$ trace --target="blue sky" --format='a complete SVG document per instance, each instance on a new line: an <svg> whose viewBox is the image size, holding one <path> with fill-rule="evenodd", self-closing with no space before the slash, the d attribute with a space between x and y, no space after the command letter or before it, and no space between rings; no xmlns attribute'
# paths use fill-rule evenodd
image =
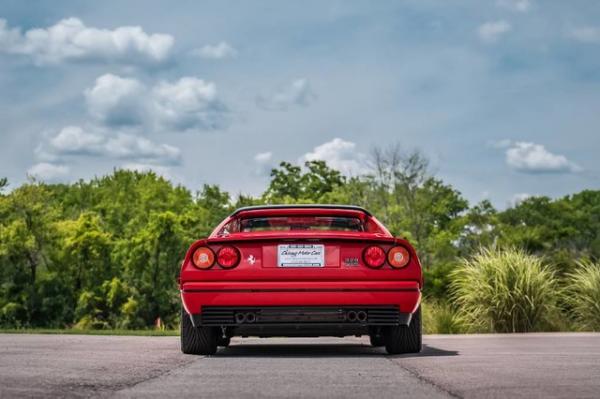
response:
<svg viewBox="0 0 600 399"><path fill-rule="evenodd" d="M26 180L28 174L50 182L71 181L109 173L113 168L152 169L196 191L204 183L218 183L232 193L260 194L268 181L268 170L282 160L323 159L348 174L364 173L372 148L398 144L406 151L420 148L431 160L433 172L462 192L473 203L488 197L499 208L528 195L560 196L600 185L600 2L591 1L490 0L486 1L270 1L160 2L136 1L70 2L29 2L2 0L0 8L0 176L6 176L13 187Z"/></svg>

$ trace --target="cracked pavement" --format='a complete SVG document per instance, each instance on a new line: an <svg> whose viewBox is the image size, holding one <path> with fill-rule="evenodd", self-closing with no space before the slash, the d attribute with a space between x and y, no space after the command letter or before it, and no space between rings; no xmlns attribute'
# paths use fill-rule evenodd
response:
<svg viewBox="0 0 600 399"><path fill-rule="evenodd" d="M369 347L367 338L234 338L231 345L210 358L180 354L178 337L106 336L76 335L0 334L0 398L79 397L229 397L254 398L258 397L349 398L357 397L399 398L406 397L417 398L456 397L472 398L491 397L597 398L600 391L600 334L587 333L573 334L551 333L541 334L424 336L424 351L417 355L387 356L383 349Z"/></svg>

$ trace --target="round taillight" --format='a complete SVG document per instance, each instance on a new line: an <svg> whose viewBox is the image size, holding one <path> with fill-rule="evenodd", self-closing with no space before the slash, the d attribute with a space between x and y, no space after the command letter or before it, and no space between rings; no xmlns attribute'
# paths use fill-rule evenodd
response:
<svg viewBox="0 0 600 399"><path fill-rule="evenodd" d="M374 268L380 267L384 264L386 257L384 250L378 246L370 246L365 249L363 253L363 259L367 266Z"/></svg>
<svg viewBox="0 0 600 399"><path fill-rule="evenodd" d="M408 265L410 258L410 254L406 248L402 246L397 246L390 249L387 256L388 262L392 267L397 268L402 268Z"/></svg>
<svg viewBox="0 0 600 399"><path fill-rule="evenodd" d="M240 257L239 251L235 248L230 246L225 246L220 249L217 254L217 263L223 268L231 268L235 267L239 263Z"/></svg>
<svg viewBox="0 0 600 399"><path fill-rule="evenodd" d="M207 269L213 266L215 260L215 256L213 252L210 248L206 247L198 247L194 252L192 256L192 262L197 268L202 269Z"/></svg>

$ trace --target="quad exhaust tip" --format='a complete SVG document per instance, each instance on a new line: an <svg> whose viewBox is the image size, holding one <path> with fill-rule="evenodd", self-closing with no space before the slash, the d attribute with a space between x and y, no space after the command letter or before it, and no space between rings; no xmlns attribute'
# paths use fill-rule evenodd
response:
<svg viewBox="0 0 600 399"><path fill-rule="evenodd" d="M357 321L357 313L354 311L348 311L346 315L346 317L349 322L353 322Z"/></svg>
<svg viewBox="0 0 600 399"><path fill-rule="evenodd" d="M362 323L367 321L367 313L364 311L359 311L356 313L356 317L357 321Z"/></svg>
<svg viewBox="0 0 600 399"><path fill-rule="evenodd" d="M246 314L244 313L236 313L235 316L235 321L237 324L241 324L245 322L246 320Z"/></svg>
<svg viewBox="0 0 600 399"><path fill-rule="evenodd" d="M256 321L256 317L255 313L249 312L245 314L246 322L249 323L254 323Z"/></svg>
<svg viewBox="0 0 600 399"><path fill-rule="evenodd" d="M349 322L355 322L364 323L366 322L368 317L366 312L364 311L351 311L353 310L346 312L346 320Z"/></svg>
<svg viewBox="0 0 600 399"><path fill-rule="evenodd" d="M236 324L253 323L256 321L256 314L252 312L241 313L240 311L240 313L236 313L234 317Z"/></svg>

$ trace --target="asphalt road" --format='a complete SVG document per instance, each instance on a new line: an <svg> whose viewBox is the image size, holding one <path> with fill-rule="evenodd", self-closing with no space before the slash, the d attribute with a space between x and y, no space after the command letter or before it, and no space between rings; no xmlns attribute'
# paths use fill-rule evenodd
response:
<svg viewBox="0 0 600 399"><path fill-rule="evenodd" d="M600 398L600 334L547 334L426 336L424 351L418 355L387 356L382 349L371 348L366 340L357 338L286 339L234 339L231 346L210 357L197 357L180 354L177 337L142 337L59 335L24 335L0 334L0 398L71 397L140 397L169 398L194 397L253 398L257 397L396 398L480 397L567 398Z"/></svg>

